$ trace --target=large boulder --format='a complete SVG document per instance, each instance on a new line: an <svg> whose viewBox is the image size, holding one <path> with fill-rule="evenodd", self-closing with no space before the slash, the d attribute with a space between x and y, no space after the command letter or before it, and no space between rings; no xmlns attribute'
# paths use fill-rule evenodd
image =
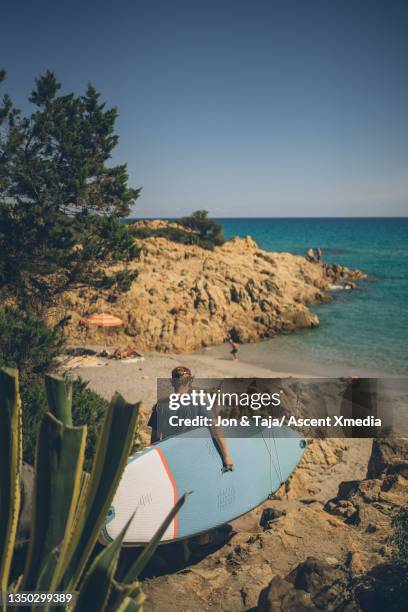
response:
<svg viewBox="0 0 408 612"><path fill-rule="evenodd" d="M258 612L265 612L315 611L319 610L351 612L359 609L355 601L351 586L350 573L340 565L332 565L322 560L309 556L304 562L300 564L284 579L280 577L275 577L266 588L261 591L258 603Z"/></svg>
<svg viewBox="0 0 408 612"><path fill-rule="evenodd" d="M293 584L279 576L275 576L268 586L261 591L258 602L258 612L289 612L318 611L318 609L313 603L310 594L300 590L296 590Z"/></svg>
<svg viewBox="0 0 408 612"><path fill-rule="evenodd" d="M383 439L376 439L373 441L372 452L369 460L367 472L367 478L378 478L385 474L385 473L390 466L397 463L408 460L408 438L402 438L390 437Z"/></svg>
<svg viewBox="0 0 408 612"><path fill-rule="evenodd" d="M391 533L390 523L394 510L408 505L408 463L407 458L408 440L402 438L374 439L366 479L359 481L350 481L342 482L339 486L337 495L326 503L324 510L345 520L345 522L368 532L375 530L380 526L383 533Z"/></svg>
<svg viewBox="0 0 408 612"><path fill-rule="evenodd" d="M261 517L259 523L262 529L266 530L271 528L273 522L282 516L286 515L286 510L282 511L276 508L272 507L267 507L263 509Z"/></svg>

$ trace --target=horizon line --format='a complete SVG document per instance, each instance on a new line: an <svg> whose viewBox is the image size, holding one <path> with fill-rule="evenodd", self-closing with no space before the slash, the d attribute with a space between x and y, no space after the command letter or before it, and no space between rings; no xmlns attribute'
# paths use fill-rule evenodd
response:
<svg viewBox="0 0 408 612"><path fill-rule="evenodd" d="M284 216L225 216L211 215L210 218L221 219L286 219L284 220L296 219L350 219L408 219L408 215L403 216L399 215L394 216L390 215L377 216L292 216L288 217ZM124 219L153 220L157 219L160 220L176 220L182 217L190 216L192 213L179 216L134 216L121 217Z"/></svg>

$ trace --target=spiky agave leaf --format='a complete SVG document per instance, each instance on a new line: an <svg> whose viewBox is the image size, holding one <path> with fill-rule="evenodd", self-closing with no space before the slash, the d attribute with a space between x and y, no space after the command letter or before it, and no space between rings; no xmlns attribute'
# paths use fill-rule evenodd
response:
<svg viewBox="0 0 408 612"><path fill-rule="evenodd" d="M106 609L112 585L114 574L116 570L123 538L134 515L132 516L116 539L112 542L100 552L93 561L86 575L80 590L79 596L75 606L75 612L89 612L89 610L97 610L101 612Z"/></svg>
<svg viewBox="0 0 408 612"><path fill-rule="evenodd" d="M48 412L42 419L37 442L34 491L31 524L31 534L22 587L26 590L49 590L58 564L62 563L68 543L78 501L84 458L86 439L86 426L76 427L64 425ZM58 555L50 554L56 550L60 550Z"/></svg>
<svg viewBox="0 0 408 612"><path fill-rule="evenodd" d="M189 493L185 493L177 502L159 527L151 540L146 546L141 554L127 572L121 583L117 585L116 592L113 598L113 602L116 610L121 610L124 605L123 610L142 610L143 597L138 580L139 576L153 555L163 536L167 528L187 499Z"/></svg>
<svg viewBox="0 0 408 612"><path fill-rule="evenodd" d="M47 401L50 412L65 425L72 425L72 382L52 375L45 375L45 385Z"/></svg>
<svg viewBox="0 0 408 612"><path fill-rule="evenodd" d="M21 402L18 387L18 373L16 369L0 369L0 446L1 450L0 475L0 589L3 593L7 592L10 571L17 529L21 497L20 486L22 459Z"/></svg>
<svg viewBox="0 0 408 612"><path fill-rule="evenodd" d="M143 611L143 607L142 602L138 600L132 599L129 597L125 597L118 607L115 608L115 612L141 612Z"/></svg>
<svg viewBox="0 0 408 612"><path fill-rule="evenodd" d="M107 411L98 442L91 473L83 503L80 505L78 518L65 560L59 583L54 586L62 590L75 590L94 546L97 540L118 485L129 455L140 404L129 404L119 394L115 394Z"/></svg>

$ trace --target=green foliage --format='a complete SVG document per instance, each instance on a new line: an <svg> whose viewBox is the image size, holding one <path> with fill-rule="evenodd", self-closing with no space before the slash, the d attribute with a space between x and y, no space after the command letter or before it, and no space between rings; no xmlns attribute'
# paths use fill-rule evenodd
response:
<svg viewBox="0 0 408 612"><path fill-rule="evenodd" d="M96 448L99 433L109 405L109 402L90 389L87 382L81 379L78 379L73 382L72 416L74 425L87 425L87 438L85 452L85 458L84 469L90 471Z"/></svg>
<svg viewBox="0 0 408 612"><path fill-rule="evenodd" d="M88 383L80 378L73 382L72 403L72 414L73 424L77 426L87 425L88 430L85 451L85 461L84 466L85 470L90 471L95 452L98 435L109 404L109 402L87 387ZM21 388L21 395L24 413L23 428L23 455L25 462L34 464L36 441L40 423L48 408L43 379L40 375L31 379L30 384Z"/></svg>
<svg viewBox="0 0 408 612"><path fill-rule="evenodd" d="M2 455L0 465L0 591L6 592L12 563L14 543L17 533L17 524L21 500L21 493L20 489L22 462L21 439L20 431L22 414L18 391L18 371L4 368L0 370L0 446Z"/></svg>
<svg viewBox="0 0 408 612"><path fill-rule="evenodd" d="M0 366L9 365L18 369L22 387L21 396L25 411L25 418L23 424L23 450L24 460L31 464L34 462L36 439L40 421L47 408L43 379L43 375L52 369L60 352L64 341L62 324L53 328L48 327L41 317L32 311L22 312L15 306L7 306L0 309ZM94 441L94 435L91 435L90 449L88 453L91 457ZM91 411L89 411L89 417L91 421L95 420Z"/></svg>
<svg viewBox="0 0 408 612"><path fill-rule="evenodd" d="M190 216L175 220L179 227L166 226L155 228L132 225L131 222L127 224L128 232L133 238L140 239L151 237L163 237L178 243L189 245L196 245L208 250L213 250L215 246L221 246L225 241L221 225L208 218L208 211L196 211Z"/></svg>
<svg viewBox="0 0 408 612"><path fill-rule="evenodd" d="M84 285L97 288L115 285L115 273L108 274L107 267L113 263L126 262L138 256L138 248L119 220L128 214L141 189L129 188L126 165L108 165L112 152L119 139L115 133L116 108L106 108L93 86L89 85L84 95L80 96L74 94L60 95L61 85L51 71L36 80L36 86L29 99L35 109L25 116L14 104L10 96L5 95L0 106L0 249L2 256L0 263L0 295L10 298L24 308L29 306L41 311L49 307L64 290ZM118 291L129 285L129 277L124 284L123 277L119 279ZM4 70L0 75L0 81L4 79Z"/></svg>
<svg viewBox="0 0 408 612"><path fill-rule="evenodd" d="M38 431L41 420L48 408L46 402L45 391L43 381L41 376L35 376L30 379L30 383L23 386L20 394L24 412L24 417L22 431L23 460L33 466L35 459L35 451Z"/></svg>
<svg viewBox="0 0 408 612"><path fill-rule="evenodd" d="M52 412L62 414L70 404L70 388L63 380L53 379L48 381L52 389L49 411L42 419L37 448L29 543L23 574L11 583L11 571L20 509L21 445L20 427L22 414L17 370L0 370L0 433L3 455L0 470L0 544L0 587L3 592L13 592L21 590L68 591L79 591L78 601L71 608L84 611L93 606L102 612L107 609L109 596L112 600L111 610L120 608L141 611L143 598L136 575L132 572L132 581L128 583L114 580L124 529L119 538L88 563L127 460L135 428L139 404L127 404L118 394L112 399L98 440L97 451L91 474L83 487L83 467L86 427L73 427L58 420ZM160 535L185 500L181 500L156 535ZM158 536L148 550L153 550L159 542ZM139 563L137 570L142 571L145 563ZM71 421L71 415L67 415L67 420Z"/></svg>
<svg viewBox="0 0 408 612"><path fill-rule="evenodd" d="M163 237L178 243L190 245L193 244L197 244L198 238L196 234L192 232L186 231L181 228L175 227L161 227L157 228L141 227L129 225L129 233L135 238L142 239L152 237Z"/></svg>
<svg viewBox="0 0 408 612"><path fill-rule="evenodd" d="M401 508L392 521L392 527L394 528L394 532L392 540L395 548L394 557L397 564L408 569L408 508Z"/></svg>
<svg viewBox="0 0 408 612"><path fill-rule="evenodd" d="M222 245L225 241L223 234L222 226L215 222L215 221L208 218L208 211L203 210L199 210L194 212L189 216L181 218L178 222L185 227L192 230L198 234L198 243L205 248L212 248L216 246Z"/></svg>
<svg viewBox="0 0 408 612"><path fill-rule="evenodd" d="M43 379L43 375L51 370L63 344L62 327L49 328L39 316L32 312L22 313L16 307L8 306L0 309L0 366L8 365L18 368L22 384L21 395L24 410L23 433L23 459L30 464L34 463L36 439L41 420L48 408ZM72 412L74 425L87 425L88 431L85 454L85 469L89 470L94 456L98 433L109 403L89 388L86 381L78 378L73 384Z"/></svg>
<svg viewBox="0 0 408 612"><path fill-rule="evenodd" d="M44 374L53 366L63 344L63 329L64 321L53 328L48 327L42 319L32 311L21 311L15 306L6 306L0 309L0 365L6 365L17 368L20 373L20 378L23 384L27 383L31 376Z"/></svg>

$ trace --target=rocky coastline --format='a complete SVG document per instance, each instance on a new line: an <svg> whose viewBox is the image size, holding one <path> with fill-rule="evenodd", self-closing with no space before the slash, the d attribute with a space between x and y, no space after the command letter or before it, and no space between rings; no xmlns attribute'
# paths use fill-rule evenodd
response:
<svg viewBox="0 0 408 612"><path fill-rule="evenodd" d="M310 311L309 306L331 300L328 292L333 285L353 283L365 277L362 272L338 265L317 263L289 253L275 253L262 250L252 238L248 236L230 240L211 251L196 246L177 243L162 237L152 237L139 240L142 250L141 260L130 263L130 269L138 271L138 277L128 292L117 297L92 293L86 289L64 295L59 314L72 316L67 329L70 342L76 344L84 341L103 342L113 346L131 342L140 350L178 353L194 351L206 346L222 344L228 336L239 342L246 343L272 337L279 333L319 326L319 317ZM94 312L109 312L121 318L124 327L108 332L95 330L87 331L80 327L79 320Z"/></svg>

